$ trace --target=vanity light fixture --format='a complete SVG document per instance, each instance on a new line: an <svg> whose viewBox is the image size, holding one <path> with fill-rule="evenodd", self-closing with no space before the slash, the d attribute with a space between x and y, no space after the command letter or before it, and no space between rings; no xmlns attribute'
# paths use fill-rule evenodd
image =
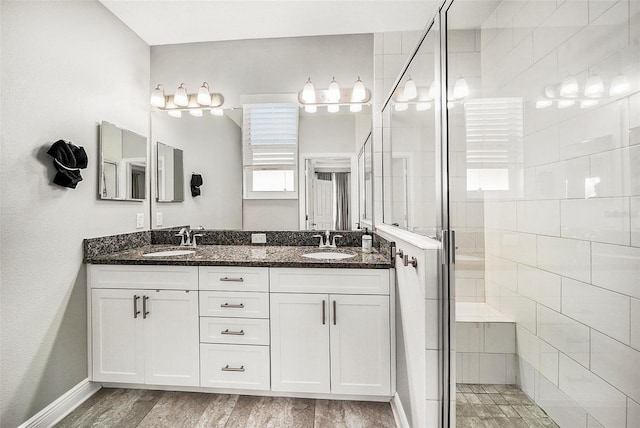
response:
<svg viewBox="0 0 640 428"><path fill-rule="evenodd" d="M576 78L573 76L567 76L562 82L560 89L560 97L574 97L578 95L579 91L579 85Z"/></svg>
<svg viewBox="0 0 640 428"><path fill-rule="evenodd" d="M620 74L614 78L611 84L609 91L609 96L617 96L623 94L629 90L630 86L629 80L624 74Z"/></svg>
<svg viewBox="0 0 640 428"><path fill-rule="evenodd" d="M328 112L331 113L335 113L339 112L340 108L340 105L338 104L329 104L327 107Z"/></svg>
<svg viewBox="0 0 640 428"><path fill-rule="evenodd" d="M301 97L304 102L310 103L314 103L316 102L316 98L315 89L312 82L310 76L305 84L302 93Z"/></svg>
<svg viewBox="0 0 640 428"><path fill-rule="evenodd" d="M199 89L197 95L197 100L198 104L205 106L209 106L211 103L212 99L208 83L204 81L202 85Z"/></svg>
<svg viewBox="0 0 640 428"><path fill-rule="evenodd" d="M189 97L187 93L186 87L184 83L181 83L175 92L173 101L176 106L183 107L187 107L189 103Z"/></svg>
<svg viewBox="0 0 640 428"><path fill-rule="evenodd" d="M329 85L328 90L327 98L329 102L337 102L339 101L341 97L340 88L334 77L333 78Z"/></svg>
<svg viewBox="0 0 640 428"><path fill-rule="evenodd" d="M601 77L597 75L592 75L587 81L585 85L584 94L585 97L595 98L600 97L604 94L604 85L603 81Z"/></svg>
<svg viewBox="0 0 640 428"><path fill-rule="evenodd" d="M298 94L298 101L300 105L304 107L307 113L313 113L317 112L317 107L322 106L326 106L328 111L332 113L340 111L340 106L344 105L349 106L350 112L358 112L362 110L362 106L368 104L371 99L371 93L366 88L359 75L352 89L341 89L334 76L327 89L316 89L309 77L303 88Z"/></svg>
<svg viewBox="0 0 640 428"><path fill-rule="evenodd" d="M186 111L190 112L192 116L202 117L204 110L210 110L213 115L219 115L211 110L217 109L221 111L221 107L224 103L224 97L218 93L211 93L210 88L207 82L203 82L197 93L192 94L187 93L186 83L181 83L174 94L168 96L164 94L164 88L162 84L158 84L151 94L150 100L150 104L155 107L160 111L166 111L173 117L181 117L181 111Z"/></svg>
<svg viewBox="0 0 640 428"><path fill-rule="evenodd" d="M164 87L160 84L158 84L154 90L152 92L150 99L150 104L155 107L165 107L166 99L165 101Z"/></svg>
<svg viewBox="0 0 640 428"><path fill-rule="evenodd" d="M413 79L412 79L410 75L408 79L405 83L403 91L404 98L408 100L412 100L418 96L418 93L416 85Z"/></svg>
<svg viewBox="0 0 640 428"><path fill-rule="evenodd" d="M463 78L458 78L455 82L453 90L453 98L456 99L461 99L467 97L469 94L469 88L467 83L465 79Z"/></svg>
<svg viewBox="0 0 640 428"><path fill-rule="evenodd" d="M365 88L363 83L360 78L360 76L358 76L357 80L354 85L352 92L351 101L354 102L362 102L366 97L366 88ZM357 111L361 111L361 107L360 105L360 110Z"/></svg>

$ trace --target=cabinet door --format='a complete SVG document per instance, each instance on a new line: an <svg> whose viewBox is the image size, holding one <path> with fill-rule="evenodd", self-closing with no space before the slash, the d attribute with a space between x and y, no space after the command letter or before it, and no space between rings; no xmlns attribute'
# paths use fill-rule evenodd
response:
<svg viewBox="0 0 640 428"><path fill-rule="evenodd" d="M340 394L390 395L390 351L390 313L388 296L355 295L330 295L331 305L331 323L330 327L331 349L331 393Z"/></svg>
<svg viewBox="0 0 640 428"><path fill-rule="evenodd" d="M155 290L145 290L147 315L144 320L145 352L145 384L199 386L199 331L198 308L198 295L197 291Z"/></svg>
<svg viewBox="0 0 640 428"><path fill-rule="evenodd" d="M313 392L326 393L330 392L329 327L328 295L310 294L271 294L271 362L272 390L276 391L297 392Z"/></svg>
<svg viewBox="0 0 640 428"><path fill-rule="evenodd" d="M91 323L92 327L92 381L113 382L144 383L144 349L142 307L142 290L132 290L92 289L91 293L92 309ZM136 307L140 314L133 313Z"/></svg>

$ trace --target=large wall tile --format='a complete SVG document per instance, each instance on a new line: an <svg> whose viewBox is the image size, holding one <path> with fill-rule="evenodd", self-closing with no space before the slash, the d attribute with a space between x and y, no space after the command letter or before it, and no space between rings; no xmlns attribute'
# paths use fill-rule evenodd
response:
<svg viewBox="0 0 640 428"><path fill-rule="evenodd" d="M515 232L504 232L502 235L502 247L501 254L503 258L511 260L515 262L522 263L532 266L535 266L537 262L536 241L536 235L532 234Z"/></svg>
<svg viewBox="0 0 640 428"><path fill-rule="evenodd" d="M518 265L518 292L529 298L559 312L561 307L561 277L555 274L535 268L524 265Z"/></svg>
<svg viewBox="0 0 640 428"><path fill-rule="evenodd" d="M630 323L631 327L630 336L630 345L635 348L640 350L640 300L631 298L631 306Z"/></svg>
<svg viewBox="0 0 640 428"><path fill-rule="evenodd" d="M589 357L590 341L589 337L590 329L586 326L572 319L557 312L540 305L537 306L537 333L539 337L586 367L589 367Z"/></svg>
<svg viewBox="0 0 640 428"><path fill-rule="evenodd" d="M536 187L536 199L542 199L585 198L585 180L591 177L589 170L589 157L586 156L578 158L536 167L536 175L535 179Z"/></svg>
<svg viewBox="0 0 640 428"><path fill-rule="evenodd" d="M548 415L561 427L582 428L586 428L587 424L587 413L573 400L558 388L538 373L536 376L536 393L535 400L538 405L543 408Z"/></svg>
<svg viewBox="0 0 640 428"><path fill-rule="evenodd" d="M515 323L496 323L488 322L484 324L484 353L507 353L512 354L516 352L516 340Z"/></svg>
<svg viewBox="0 0 640 428"><path fill-rule="evenodd" d="M593 273L592 284L636 298L640 298L640 248L629 247L594 243L592 246L592 271Z"/></svg>
<svg viewBox="0 0 640 428"><path fill-rule="evenodd" d="M537 237L538 251L538 267L561 275L587 282L591 280L591 252L590 243L585 241L539 236Z"/></svg>
<svg viewBox="0 0 640 428"><path fill-rule="evenodd" d="M525 297L508 289L503 287L501 288L500 307L500 311L507 316L519 324L520 324L532 332L536 331L536 303L532 300Z"/></svg>
<svg viewBox="0 0 640 428"><path fill-rule="evenodd" d="M559 351L542 340L540 341L539 368L540 373L557 386L558 383L559 357Z"/></svg>
<svg viewBox="0 0 640 428"><path fill-rule="evenodd" d="M627 427L630 428L636 427L640 427L640 404L630 399L627 399Z"/></svg>
<svg viewBox="0 0 640 428"><path fill-rule="evenodd" d="M640 402L640 361L640 351L631 348L611 338L596 331L592 331L591 358L591 371L636 401Z"/></svg>
<svg viewBox="0 0 640 428"><path fill-rule="evenodd" d="M456 322L456 351L461 353L476 352L484 352L484 323Z"/></svg>
<svg viewBox="0 0 640 428"><path fill-rule="evenodd" d="M536 61L543 57L553 50L557 48L563 41L567 40L576 33L588 23L588 3L581 1L566 1L552 14L533 32L534 47L534 60Z"/></svg>
<svg viewBox="0 0 640 428"><path fill-rule="evenodd" d="M630 297L585 283L566 278L562 278L562 313L593 328L628 344L630 332Z"/></svg>
<svg viewBox="0 0 640 428"><path fill-rule="evenodd" d="M537 166L557 162L559 158L558 126L552 126L536 132L535 132L524 137L524 159L525 167ZM529 3L535 4L533 1Z"/></svg>
<svg viewBox="0 0 640 428"><path fill-rule="evenodd" d="M629 198L594 198L590 199L561 200L562 237L588 240L598 242L626 245L630 245L630 223Z"/></svg>
<svg viewBox="0 0 640 428"><path fill-rule="evenodd" d="M486 201L484 207L485 227L493 229L506 230L512 231L517 230L517 215L516 202L502 202Z"/></svg>
<svg viewBox="0 0 640 428"><path fill-rule="evenodd" d="M507 384L507 354L491 354L483 353L479 355L479 375L478 382L482 384Z"/></svg>
<svg viewBox="0 0 640 428"><path fill-rule="evenodd" d="M518 385L521 389L524 392L533 399L535 400L535 384L536 370L529 364L520 358L518 366L518 374L517 379Z"/></svg>
<svg viewBox="0 0 640 428"><path fill-rule="evenodd" d="M630 212L631 234L631 245L636 247L640 247L640 197L634 197L630 199Z"/></svg>
<svg viewBox="0 0 640 428"><path fill-rule="evenodd" d="M518 265L515 262L498 257L487 255L485 261L487 280L493 283L510 289L516 292L518 279L517 274L517 269Z"/></svg>
<svg viewBox="0 0 640 428"><path fill-rule="evenodd" d="M520 325L518 325L516 329L516 333L517 355L522 359L528 362L534 369L538 370L540 363L540 343L542 342L536 335Z"/></svg>
<svg viewBox="0 0 640 428"><path fill-rule="evenodd" d="M560 355L559 388L586 410L590 414L605 426L610 427L624 427L626 423L626 399L625 395L606 382L565 355Z"/></svg>
<svg viewBox="0 0 640 428"><path fill-rule="evenodd" d="M521 232L532 233L543 235L560 236L560 201L523 201L517 203L517 220L518 226L517 230Z"/></svg>
<svg viewBox="0 0 640 428"><path fill-rule="evenodd" d="M640 160L640 146L637 145L615 150L608 151L596 154L590 156L591 178L600 180L594 187L595 194L586 196L610 197L623 196L640 196Z"/></svg>

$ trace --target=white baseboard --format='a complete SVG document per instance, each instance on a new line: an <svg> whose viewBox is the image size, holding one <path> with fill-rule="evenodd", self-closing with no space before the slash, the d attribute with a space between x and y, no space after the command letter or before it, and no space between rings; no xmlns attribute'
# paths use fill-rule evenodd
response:
<svg viewBox="0 0 640 428"><path fill-rule="evenodd" d="M58 422L85 401L102 388L102 384L91 382L86 378L21 425L17 428L47 428L52 426Z"/></svg>
<svg viewBox="0 0 640 428"><path fill-rule="evenodd" d="M395 393L390 403L393 415L396 422L397 427L402 428L411 428L408 421L400 399L397 393Z"/></svg>

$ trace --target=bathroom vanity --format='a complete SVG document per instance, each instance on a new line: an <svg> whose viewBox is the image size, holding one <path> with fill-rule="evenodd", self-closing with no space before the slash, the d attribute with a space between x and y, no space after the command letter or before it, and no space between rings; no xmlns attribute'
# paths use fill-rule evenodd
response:
<svg viewBox="0 0 640 428"><path fill-rule="evenodd" d="M388 400L394 393L394 296L389 255L377 253L368 254L355 247L337 248L350 258L327 260L303 257L319 249L307 246L202 245L188 255L148 257L144 254L177 248L169 245L144 245L133 249L88 257L89 380L103 384L168 389L287 396Z"/></svg>

